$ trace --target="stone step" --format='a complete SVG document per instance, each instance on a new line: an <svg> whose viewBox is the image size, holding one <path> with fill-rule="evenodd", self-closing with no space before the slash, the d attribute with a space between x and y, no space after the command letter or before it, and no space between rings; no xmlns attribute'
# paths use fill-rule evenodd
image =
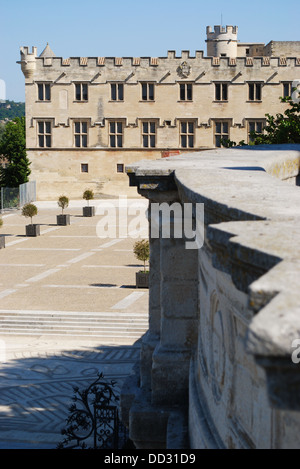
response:
<svg viewBox="0 0 300 469"><path fill-rule="evenodd" d="M9 328L28 328L32 329L41 328L47 328L54 329L52 328L62 329L75 330L96 331L115 330L113 331L122 330L135 330L142 331L146 329L142 325L136 326L130 324L125 324L123 325L119 324L115 325L99 326L95 326L93 323L81 325L75 325L67 323L65 324L49 323L51 322L36 324L30 324L5 321L7 322L0 322L0 326L1 330Z"/></svg>
<svg viewBox="0 0 300 469"><path fill-rule="evenodd" d="M0 335L55 335L81 337L91 337L103 340L139 338L145 333L148 328L148 315L135 313L104 312L96 313L92 313L53 311L14 311L2 310L0 313Z"/></svg>
<svg viewBox="0 0 300 469"><path fill-rule="evenodd" d="M36 317L29 316L27 317L10 317L9 315L5 315L0 317L0 324L5 322L16 323L36 324L53 323L63 323L84 325L85 324L101 325L112 324L122 324L139 325L143 326L148 324L148 319L129 319L131 318L121 320L117 318L85 318L77 317L67 318L63 317L59 318L41 317L42 316Z"/></svg>

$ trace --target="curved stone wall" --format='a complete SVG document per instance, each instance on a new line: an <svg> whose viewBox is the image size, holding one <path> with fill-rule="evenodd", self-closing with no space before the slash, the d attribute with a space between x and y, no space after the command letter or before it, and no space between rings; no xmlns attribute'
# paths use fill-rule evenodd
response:
<svg viewBox="0 0 300 469"><path fill-rule="evenodd" d="M143 161L127 168L131 185L137 186L139 193L150 200L150 234L151 230L153 204L166 202L170 205L176 202L181 204L184 224L184 204L192 204L194 219L197 205L204 204L204 237L195 249L187 249L186 239L173 236L165 240L161 233L158 239L151 239L149 329L142 342L141 360L136 373L125 385L122 394L122 415L130 430L130 436L138 448L299 448L300 413L300 366L295 345L300 344L300 312L298 291L300 276L300 192L297 184L300 162L300 145L287 145L214 150L152 161ZM177 426L174 432L174 420Z"/></svg>

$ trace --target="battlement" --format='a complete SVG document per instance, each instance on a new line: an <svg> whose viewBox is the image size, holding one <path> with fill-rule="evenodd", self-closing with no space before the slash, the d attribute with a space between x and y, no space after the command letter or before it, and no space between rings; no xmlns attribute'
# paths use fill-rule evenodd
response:
<svg viewBox="0 0 300 469"><path fill-rule="evenodd" d="M36 57L37 55L37 47L32 46L31 52L29 52L29 47L27 46L23 46L25 47L20 47L20 49L21 55L28 56L32 56Z"/></svg>
<svg viewBox="0 0 300 469"><path fill-rule="evenodd" d="M36 69L36 67L37 47L32 47L32 51L30 53L29 51L29 47L25 46L24 47L20 47L21 60L20 62L22 71L25 77L25 78L29 79L32 78Z"/></svg>
<svg viewBox="0 0 300 469"><path fill-rule="evenodd" d="M215 25L213 31L211 26L207 26L206 31L207 36L209 40L218 39L220 35L224 35L224 34L228 35L237 36L238 31L238 27L229 25L225 26Z"/></svg>

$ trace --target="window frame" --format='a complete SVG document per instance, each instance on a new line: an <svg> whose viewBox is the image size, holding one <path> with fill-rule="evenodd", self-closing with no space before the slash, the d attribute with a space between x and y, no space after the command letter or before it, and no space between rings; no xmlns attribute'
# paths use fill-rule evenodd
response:
<svg viewBox="0 0 300 469"><path fill-rule="evenodd" d="M74 89L75 93L75 102L88 102L89 98L88 82L75 82L74 85L75 85ZM80 87L79 94L78 91L78 87ZM85 86L86 88L86 89L84 88Z"/></svg>
<svg viewBox="0 0 300 469"><path fill-rule="evenodd" d="M216 82L215 85L215 99L213 99L217 102L228 102L228 92L229 90L228 83L224 82Z"/></svg>
<svg viewBox="0 0 300 469"><path fill-rule="evenodd" d="M114 119L116 120L110 120L108 124L108 132L109 144L109 148L124 148L124 123L123 121L119 119ZM120 124L121 126L121 133L118 128ZM112 145L112 142L114 138L114 145ZM114 130L112 130L112 126L114 126ZM121 146L119 143L121 140Z"/></svg>
<svg viewBox="0 0 300 469"><path fill-rule="evenodd" d="M195 121L191 120L180 120L179 137L179 142L180 148L185 148L189 149L191 148L195 148ZM186 143L184 146L183 143L183 138L186 138ZM186 125L186 131L182 130L184 125ZM192 138L192 145L190 145L190 138ZM190 127L192 124L192 131L190 131Z"/></svg>
<svg viewBox="0 0 300 469"><path fill-rule="evenodd" d="M124 173L124 163L117 163L117 173Z"/></svg>
<svg viewBox="0 0 300 469"><path fill-rule="evenodd" d="M119 82L121 83L115 82L117 83L111 83L110 86L110 100L113 102L123 102L124 100L124 83ZM113 88L115 88L115 98L113 95Z"/></svg>
<svg viewBox="0 0 300 469"><path fill-rule="evenodd" d="M291 97L293 92L292 81L283 81L282 84L282 92L283 90L282 97L284 98ZM289 94L286 94L285 89L287 86L288 88Z"/></svg>
<svg viewBox="0 0 300 469"><path fill-rule="evenodd" d="M89 171L89 164L87 163L81 163L81 173L88 173Z"/></svg>
<svg viewBox="0 0 300 469"><path fill-rule="evenodd" d="M51 100L51 84L48 82L39 82L41 83L37 83L37 101L40 102L50 102ZM47 98L47 94L46 89L48 89L48 92L49 98ZM42 92L42 97L40 97L40 89Z"/></svg>
<svg viewBox="0 0 300 469"><path fill-rule="evenodd" d="M263 83L259 82L248 82L248 102L261 102L262 100L262 93ZM253 86L253 91L252 89ZM258 92L259 90L259 94ZM253 98L252 96L253 94Z"/></svg>
<svg viewBox="0 0 300 469"><path fill-rule="evenodd" d="M157 122L153 120L145 120L141 121L141 130L142 148L156 148L157 142ZM152 131L151 126L153 126L154 124L154 132ZM144 129L147 124L147 130ZM147 145L145 145L146 140L147 141ZM154 138L154 142L153 144L153 140Z"/></svg>
<svg viewBox="0 0 300 469"><path fill-rule="evenodd" d="M37 122L37 138L38 148L52 148L52 121L45 119L38 119ZM40 129L41 123L43 126L43 130L41 133ZM43 140L43 145L39 144L41 143L41 137ZM47 127L47 126L49 125L50 129L49 133ZM47 144L47 140L48 142L50 138L50 144Z"/></svg>
<svg viewBox="0 0 300 469"><path fill-rule="evenodd" d="M88 121L86 120L74 120L73 125L74 145L75 148L87 148L88 146ZM80 138L79 139L79 146L76 141L76 137ZM76 131L76 126L78 126L79 125L79 131L80 132ZM85 132L83 128L84 124L86 126L86 130Z"/></svg>
<svg viewBox="0 0 300 469"><path fill-rule="evenodd" d="M183 83L179 83L179 101L182 102L192 102L193 100L193 83L189 82L181 82Z"/></svg>
<svg viewBox="0 0 300 469"><path fill-rule="evenodd" d="M155 83L153 82L141 82L141 101L144 102L154 102L155 100Z"/></svg>
<svg viewBox="0 0 300 469"><path fill-rule="evenodd" d="M247 137L248 143L250 143L254 140L251 139L250 132L254 131L260 134L263 134L265 123L265 119L261 119L257 118L259 119L251 119L247 121ZM261 132L259 132L256 128L257 124L261 124ZM250 125L251 125L254 124L255 128L250 130Z"/></svg>
<svg viewBox="0 0 300 469"><path fill-rule="evenodd" d="M214 122L214 144L216 148L220 148L222 147L221 140L226 137L229 141L230 137L230 128L231 124L230 120L224 119L216 119ZM217 125L221 125L221 132L217 132ZM227 126L227 132L225 132L223 128L224 124L228 125ZM217 140L220 140L220 145L217 145Z"/></svg>

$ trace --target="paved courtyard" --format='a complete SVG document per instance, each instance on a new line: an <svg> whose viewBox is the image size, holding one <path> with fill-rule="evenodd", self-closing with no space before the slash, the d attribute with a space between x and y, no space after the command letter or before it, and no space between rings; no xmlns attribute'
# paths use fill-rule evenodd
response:
<svg viewBox="0 0 300 469"><path fill-rule="evenodd" d="M135 273L142 266L133 255L134 238L128 237L119 237L120 222L123 236L126 219L117 216L111 210L108 220L117 229L114 237L99 238L99 224L104 218L104 214L89 218L82 217L82 201L72 202L65 212L71 214L71 226L56 226L56 216L60 211L55 202L38 202L38 214L33 221L41 225L41 236L34 238L25 237L25 226L28 222L19 211L4 214L1 232L6 238L6 248L0 251L0 448L54 448L62 438L60 431L64 426L73 394L73 385L83 389L97 377L97 373L102 371L107 379L116 379L118 390L139 356L139 340L148 328L148 290L135 288ZM107 202L113 206L119 199L112 199ZM105 201L94 201L93 205L103 205ZM129 215L129 221L135 218Z"/></svg>

